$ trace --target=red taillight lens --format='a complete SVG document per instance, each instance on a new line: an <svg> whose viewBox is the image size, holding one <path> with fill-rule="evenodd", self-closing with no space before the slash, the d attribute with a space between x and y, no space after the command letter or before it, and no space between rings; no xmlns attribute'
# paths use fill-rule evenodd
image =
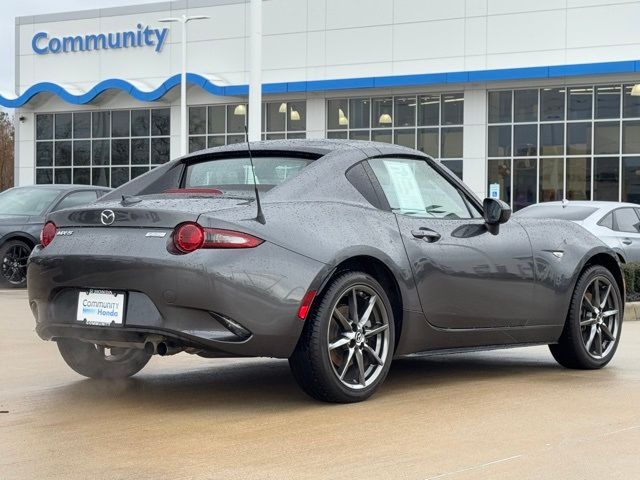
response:
<svg viewBox="0 0 640 480"><path fill-rule="evenodd" d="M228 249L253 248L263 243L264 240L245 233L228 230L208 228L204 228L195 223L184 223L176 228L174 235L174 243L176 248L183 253L189 253L201 248L210 249Z"/></svg>
<svg viewBox="0 0 640 480"><path fill-rule="evenodd" d="M193 223L186 223L177 227L174 236L174 242L177 249L184 253L189 253L202 247L205 239L204 229L200 225Z"/></svg>
<svg viewBox="0 0 640 480"><path fill-rule="evenodd" d="M40 242L43 247L48 246L54 238L57 232L57 226L52 222L47 222L44 226L41 232L40 237Z"/></svg>
<svg viewBox="0 0 640 480"><path fill-rule="evenodd" d="M265 242L261 239L245 233L227 230L206 228L204 229L206 237L204 243L203 248L253 248Z"/></svg>
<svg viewBox="0 0 640 480"><path fill-rule="evenodd" d="M297 315L300 320L305 320L308 314L312 304L317 292L314 290L309 290L303 298L298 311Z"/></svg>

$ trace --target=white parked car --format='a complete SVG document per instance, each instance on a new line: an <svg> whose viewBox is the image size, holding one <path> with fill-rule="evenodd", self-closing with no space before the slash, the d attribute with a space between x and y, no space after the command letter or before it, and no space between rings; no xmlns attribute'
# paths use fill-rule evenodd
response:
<svg viewBox="0 0 640 480"><path fill-rule="evenodd" d="M640 204L600 201L559 201L557 202L545 202L529 206L517 212L515 216L542 218L552 218L569 220L581 225L617 252L622 262L640 262Z"/></svg>

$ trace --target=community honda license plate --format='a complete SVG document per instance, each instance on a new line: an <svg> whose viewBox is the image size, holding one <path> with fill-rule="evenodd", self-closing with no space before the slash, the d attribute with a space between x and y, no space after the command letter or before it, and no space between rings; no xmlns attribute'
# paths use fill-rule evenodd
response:
<svg viewBox="0 0 640 480"><path fill-rule="evenodd" d="M124 317L125 293L119 293L108 290L91 290L79 292L77 312L77 320L84 322L89 325L108 326L122 326Z"/></svg>

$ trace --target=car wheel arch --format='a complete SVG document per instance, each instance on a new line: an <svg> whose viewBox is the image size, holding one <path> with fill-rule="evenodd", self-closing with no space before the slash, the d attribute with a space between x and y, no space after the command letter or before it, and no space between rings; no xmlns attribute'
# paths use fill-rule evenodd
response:
<svg viewBox="0 0 640 480"><path fill-rule="evenodd" d="M625 303L625 293L624 276L620 264L624 262L619 253L615 252L613 254L606 252L599 252L590 256L584 264L582 265L576 278L579 278L580 276L585 270L594 265L600 265L608 269L615 279L622 294L622 302Z"/></svg>
<svg viewBox="0 0 640 480"><path fill-rule="evenodd" d="M392 307L395 327L395 344L397 345L401 337L403 317L403 297L399 282L392 270L385 262L373 256L364 254L362 255L355 255L342 260L326 274L318 289L317 298L325 291L332 279L346 271L359 271L371 275L384 287Z"/></svg>
<svg viewBox="0 0 640 480"><path fill-rule="evenodd" d="M32 251L39 242L39 241L30 235L22 232L12 232L5 235L0 241L0 247L10 241L17 240L21 241L27 244Z"/></svg>

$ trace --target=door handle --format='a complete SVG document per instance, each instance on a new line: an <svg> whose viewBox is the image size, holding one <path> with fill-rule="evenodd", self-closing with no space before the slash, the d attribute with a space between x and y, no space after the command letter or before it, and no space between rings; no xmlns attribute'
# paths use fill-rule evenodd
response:
<svg viewBox="0 0 640 480"><path fill-rule="evenodd" d="M431 243L438 241L442 236L438 233L425 227L422 227L417 230L412 230L411 233L415 238L424 239L428 242Z"/></svg>
<svg viewBox="0 0 640 480"><path fill-rule="evenodd" d="M628 239L630 238L626 238L622 240L622 243L626 245L630 245L632 244L632 240Z"/></svg>

